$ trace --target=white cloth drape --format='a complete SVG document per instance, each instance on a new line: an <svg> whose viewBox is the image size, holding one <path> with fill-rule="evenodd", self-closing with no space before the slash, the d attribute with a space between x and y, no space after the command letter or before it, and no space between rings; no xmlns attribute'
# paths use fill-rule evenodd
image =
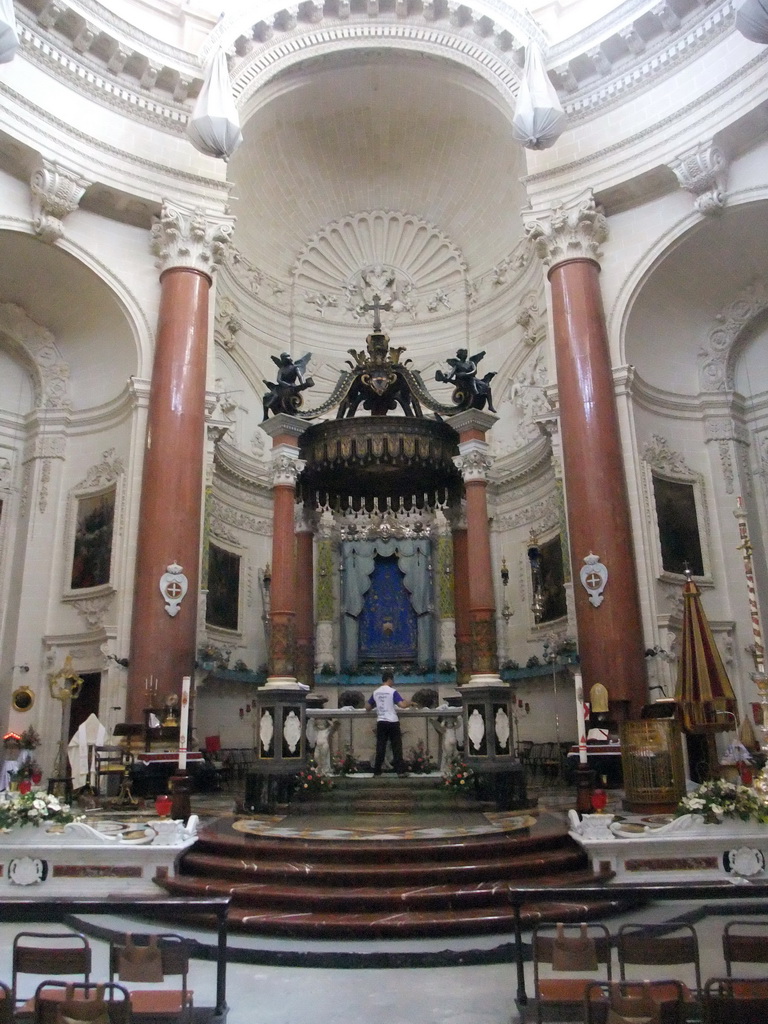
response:
<svg viewBox="0 0 768 1024"><path fill-rule="evenodd" d="M523 80L520 85L513 121L513 137L525 147L534 150L544 149L553 145L562 133L566 124L566 117L554 87L547 74L539 48L532 42L527 47Z"/></svg>
<svg viewBox="0 0 768 1024"><path fill-rule="evenodd" d="M71 766L72 782L73 789L77 790L87 785L95 786L95 767L94 748L104 746L106 739L106 731L95 714L91 714L80 726L68 744L68 758Z"/></svg>
<svg viewBox="0 0 768 1024"><path fill-rule="evenodd" d="M735 25L738 31L749 40L763 44L768 44L768 0L742 0L736 3L736 12Z"/></svg>
<svg viewBox="0 0 768 1024"><path fill-rule="evenodd" d="M232 155L242 140L239 118L230 83L226 55L223 50L219 50L210 66L187 127L187 134L194 147L204 154L226 160Z"/></svg>
<svg viewBox="0 0 768 1024"><path fill-rule="evenodd" d="M19 47L19 40L14 9L13 0L0 0L0 63L8 63L13 59Z"/></svg>

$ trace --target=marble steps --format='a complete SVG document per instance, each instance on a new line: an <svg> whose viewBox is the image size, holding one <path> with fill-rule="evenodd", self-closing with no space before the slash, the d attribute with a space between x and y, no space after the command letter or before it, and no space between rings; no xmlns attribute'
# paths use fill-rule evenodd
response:
<svg viewBox="0 0 768 1024"><path fill-rule="evenodd" d="M562 823L552 823L546 816L528 830L428 837L399 834L386 839L339 839L249 834L232 829L232 819L224 819L202 830L197 844L182 856L177 876L159 883L170 895L193 896L230 895L229 925L235 931L265 936L313 939L375 939L508 933L513 925L513 910L507 898L508 889L527 884L577 886L593 879L584 851L568 837ZM581 919L587 913L583 906L547 902L524 908L523 919L529 923L539 919ZM589 913L599 916L616 908L609 895ZM427 821L421 817L412 832L422 831Z"/></svg>
<svg viewBox="0 0 768 1024"><path fill-rule="evenodd" d="M304 880L329 887L360 886L375 886L385 874L399 886L450 883L458 884L481 883L485 880L529 880L537 877L545 866L556 872L562 873L577 870L584 866L584 854L578 849L564 849L544 859L539 853L517 858L512 862L506 855L495 859L474 859L467 850L468 859L453 862L416 860L398 864L366 863L331 863L313 862L309 859L267 861L250 859L234 863L228 858L190 852L184 858L184 873L208 879L219 878L243 882L257 879L279 884L293 885L294 891Z"/></svg>

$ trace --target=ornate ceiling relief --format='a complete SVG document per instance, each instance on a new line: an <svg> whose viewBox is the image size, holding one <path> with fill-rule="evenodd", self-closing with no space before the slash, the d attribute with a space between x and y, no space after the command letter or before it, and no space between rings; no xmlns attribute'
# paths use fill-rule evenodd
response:
<svg viewBox="0 0 768 1024"><path fill-rule="evenodd" d="M392 324L404 316L412 321L465 309L472 291L468 286L466 263L459 249L438 229L420 218L402 212L368 211L345 217L328 225L310 239L298 258L293 270L294 309L321 316L332 310L334 319L357 321L365 317L377 295Z"/></svg>
<svg viewBox="0 0 768 1024"><path fill-rule="evenodd" d="M763 280L755 280L749 284L733 302L719 313L716 318L717 325L711 330L706 343L699 355L699 377L701 390L707 392L733 390L735 386L734 375L734 347L740 336L753 319L768 309L768 284Z"/></svg>
<svg viewBox="0 0 768 1024"><path fill-rule="evenodd" d="M11 303L0 303L0 332L10 344L11 349L21 353L30 370L36 406L48 409L60 408L65 409L70 408L68 384L69 376L69 367L60 354L52 333L29 317L22 307Z"/></svg>

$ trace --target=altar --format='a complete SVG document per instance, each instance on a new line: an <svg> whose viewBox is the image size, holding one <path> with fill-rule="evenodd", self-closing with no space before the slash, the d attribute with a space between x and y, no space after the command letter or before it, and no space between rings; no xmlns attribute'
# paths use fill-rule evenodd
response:
<svg viewBox="0 0 768 1024"><path fill-rule="evenodd" d="M727 881L737 885L766 880L766 860L768 856L768 824L729 818L715 824L704 823L700 815L690 814L670 819L670 815L633 816L617 820L610 814L587 814L580 819L574 810L569 815L571 837L583 848L589 857L595 875L612 874L611 882L616 884Z"/></svg>
<svg viewBox="0 0 768 1024"><path fill-rule="evenodd" d="M0 831L0 897L37 898L124 895L153 895L159 892L155 881L175 876L178 858L197 840L197 818L193 815L187 824L169 819L138 820L134 822L94 820L92 824L77 820L62 826L53 824L29 825Z"/></svg>

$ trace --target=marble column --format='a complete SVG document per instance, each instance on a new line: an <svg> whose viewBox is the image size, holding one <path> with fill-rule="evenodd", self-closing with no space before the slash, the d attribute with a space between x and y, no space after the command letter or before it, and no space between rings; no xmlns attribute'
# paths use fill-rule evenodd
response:
<svg viewBox="0 0 768 1024"><path fill-rule="evenodd" d="M462 502L462 508L449 510L448 516L452 533L453 555L453 596L455 632L455 655L457 684L461 686L469 682L472 671L472 634L470 620L470 606L469 581L470 573L466 510Z"/></svg>
<svg viewBox="0 0 768 1024"><path fill-rule="evenodd" d="M648 697L642 624L630 513L607 330L599 282L600 246L607 236L607 221L589 193L567 209L557 208L549 219L528 222L527 231L549 272L565 485L579 650L586 693L593 684L603 682L616 709L636 718Z"/></svg>
<svg viewBox="0 0 768 1024"><path fill-rule="evenodd" d="M464 480L466 506L466 524L468 612L470 635L471 674L467 685L487 685L501 682L498 672L498 659L496 633L495 598L493 583L490 534L487 504L487 486L490 464L486 434L498 417L483 411L471 409L454 416L448 421L459 435L459 456L454 460Z"/></svg>
<svg viewBox="0 0 768 1024"><path fill-rule="evenodd" d="M209 320L208 302L212 270L230 236L234 220L228 217L209 218L200 210L186 210L166 204L152 230L152 246L160 271L161 294L149 402L139 517L126 714L127 722L142 722L147 700L144 681L153 676L158 682L157 695L180 694L183 676L194 673L196 642L205 433L205 400Z"/></svg>
<svg viewBox="0 0 768 1024"><path fill-rule="evenodd" d="M294 516L296 484L305 463L299 459L298 437L306 430L307 424L297 418L282 413L263 422L261 427L272 437L273 529L271 570L272 578L270 593L270 646L267 686L297 685L296 647L297 571L295 520Z"/></svg>
<svg viewBox="0 0 768 1024"><path fill-rule="evenodd" d="M314 539L318 518L316 513L301 507L297 509L295 525L296 537L296 580L295 584L296 604L296 625L295 632L296 652L295 666L297 680L314 689L315 669L314 577Z"/></svg>

